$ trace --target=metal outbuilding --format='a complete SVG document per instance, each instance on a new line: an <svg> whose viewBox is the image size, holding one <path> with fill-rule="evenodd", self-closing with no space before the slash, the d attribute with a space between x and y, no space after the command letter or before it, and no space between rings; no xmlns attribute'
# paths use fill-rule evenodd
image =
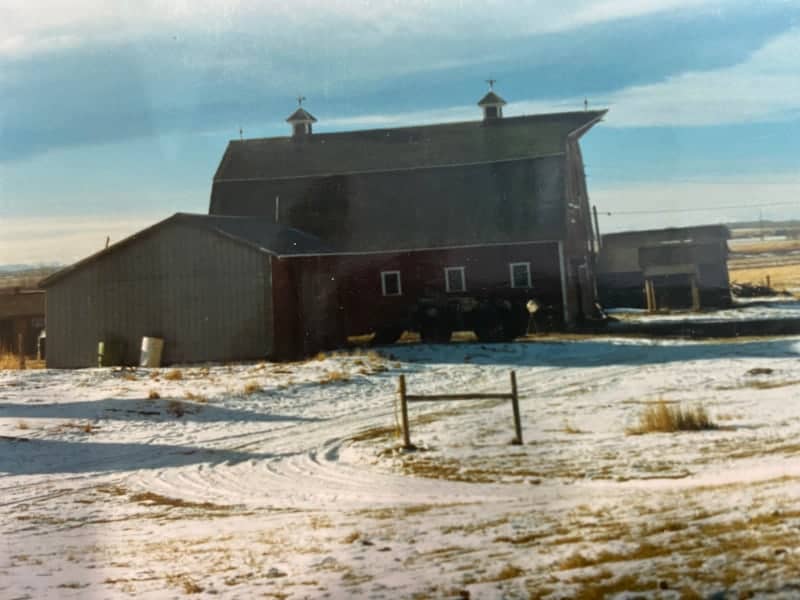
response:
<svg viewBox="0 0 800 600"><path fill-rule="evenodd" d="M137 364L143 336L164 338L163 362L170 363L242 360L268 357L287 358L291 348L276 348L275 327L276 315L273 304L273 262L277 257L325 252L330 249L315 237L294 229L276 226L269 219L194 215L178 213L50 276L39 284L47 290L46 315L48 338L48 367L63 368L96 366L98 342L102 341L120 348L120 363Z"/></svg>

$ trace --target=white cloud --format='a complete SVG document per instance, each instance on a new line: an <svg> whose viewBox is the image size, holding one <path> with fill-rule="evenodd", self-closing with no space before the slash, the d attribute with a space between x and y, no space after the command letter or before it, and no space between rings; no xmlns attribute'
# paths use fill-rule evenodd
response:
<svg viewBox="0 0 800 600"><path fill-rule="evenodd" d="M584 6L575 11L568 20L570 26L590 24L648 15L669 11L677 11L705 7L720 8L726 5L735 4L734 2L709 2L709 0L606 0L602 1L586 2Z"/></svg>
<svg viewBox="0 0 800 600"><path fill-rule="evenodd" d="M658 126L700 126L780 120L800 115L800 39L800 29L795 28L771 40L741 63L724 69L688 72L671 77L661 82L624 89L596 101L605 103L612 108L607 119L608 125L621 127Z"/></svg>
<svg viewBox="0 0 800 600"><path fill-rule="evenodd" d="M0 6L0 57L26 55L54 48L67 41L73 45L110 38L128 39L151 34L157 30L167 33L207 33L213 35L228 31L261 31L267 41L304 37L312 47L332 38L347 41L354 48L368 48L385 42L389 37L431 33L440 38L469 38L473 35L499 40L514 36L567 30L586 25L671 11L710 9L732 4L741 4L742 0L566 0L556 3L543 3L539 0L519 0L512 9L502 0L407 0L400 2L393 0L145 0L112 2L108 0L5 0Z"/></svg>
<svg viewBox="0 0 800 600"><path fill-rule="evenodd" d="M715 70L686 72L652 84L628 87L612 93L589 98L591 108L611 108L604 125L612 127L687 126L705 126L777 121L800 116L800 34L800 28L795 28L772 39L742 62L733 66ZM383 127L477 119L480 113L474 106L455 106L441 109L391 114L377 114L326 120L323 126L358 127ZM507 116L578 110L583 107L583 97L546 100L523 100L509 103L505 110Z"/></svg>

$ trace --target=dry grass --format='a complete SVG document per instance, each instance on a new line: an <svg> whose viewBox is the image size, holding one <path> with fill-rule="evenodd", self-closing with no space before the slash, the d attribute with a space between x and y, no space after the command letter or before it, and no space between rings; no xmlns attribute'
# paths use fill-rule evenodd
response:
<svg viewBox="0 0 800 600"><path fill-rule="evenodd" d="M585 432L576 427L572 425L569 421L565 420L562 430L564 433L573 434L581 434Z"/></svg>
<svg viewBox="0 0 800 600"><path fill-rule="evenodd" d="M671 433L669 432L712 430L718 427L711 419L702 404L691 408L683 408L679 406L671 406L662 400L651 406L646 407L640 415L639 424L635 427L628 429L626 433L634 435L657 432Z"/></svg>
<svg viewBox="0 0 800 600"><path fill-rule="evenodd" d="M342 371L328 371L319 381L319 383L324 384L349 381L350 378L348 374L347 374Z"/></svg>
<svg viewBox="0 0 800 600"><path fill-rule="evenodd" d="M558 564L558 568L561 570L581 569L595 564L595 561L588 558L579 552L575 552L564 559Z"/></svg>
<svg viewBox="0 0 800 600"><path fill-rule="evenodd" d="M731 263L729 275L732 282L757 284L761 285L766 282L766 277L769 276L770 280L770 285L773 289L800 288L800 264L775 265L752 267L747 267L744 263L740 266L735 263Z"/></svg>
<svg viewBox="0 0 800 600"><path fill-rule="evenodd" d="M207 403L208 399L206 396L189 391L185 391L185 399L199 403Z"/></svg>
<svg viewBox="0 0 800 600"><path fill-rule="evenodd" d="M524 570L512 564L506 564L496 575L484 581L498 582L516 578L522 576L525 572Z"/></svg>
<svg viewBox="0 0 800 600"><path fill-rule="evenodd" d="M170 585L177 587L182 587L186 594L200 594L205 590L196 583L187 575L182 574L180 575L170 575L165 578Z"/></svg>
<svg viewBox="0 0 800 600"><path fill-rule="evenodd" d="M168 403L166 408L166 412L171 415L177 418L184 416L186 412L185 406L182 401L173 400Z"/></svg>
<svg viewBox="0 0 800 600"><path fill-rule="evenodd" d="M20 360L19 355L8 351L0 350L0 370L44 369L46 365L44 360L37 360L26 356L23 364Z"/></svg>
<svg viewBox="0 0 800 600"><path fill-rule="evenodd" d="M95 432L98 428L92 423L87 421L87 422L82 424L77 422L70 421L59 426L54 430L58 431L62 431L70 429L76 429L85 433L90 434Z"/></svg>
<svg viewBox="0 0 800 600"><path fill-rule="evenodd" d="M176 508L182 508L197 509L209 511L228 511L232 509L232 506L215 504L210 502L194 502L181 499L172 498L151 492L142 492L130 495L130 500L146 506L162 506Z"/></svg>
<svg viewBox="0 0 800 600"><path fill-rule="evenodd" d="M652 591L657 587L655 582L641 582L637 576L628 574L622 576L615 580L606 582L588 582L581 586L571 598L583 600L601 600L623 592L648 591Z"/></svg>
<svg viewBox="0 0 800 600"><path fill-rule="evenodd" d="M243 390L244 394L248 395L256 393L262 391L262 386L258 382L254 381L250 381L245 384Z"/></svg>
<svg viewBox="0 0 800 600"><path fill-rule="evenodd" d="M160 394L157 390L151 389L148 393L148 399L153 400L158 399L160 398Z"/></svg>
<svg viewBox="0 0 800 600"><path fill-rule="evenodd" d="M730 244L733 253L753 254L762 253L785 252L800 250L800 240L764 240L756 242L737 242L735 241Z"/></svg>
<svg viewBox="0 0 800 600"><path fill-rule="evenodd" d="M4 352L0 354L0 370L17 370L21 368L19 356L10 352Z"/></svg>
<svg viewBox="0 0 800 600"><path fill-rule="evenodd" d="M342 539L342 543L345 544L351 544L359 540L361 536L361 535L358 531L353 531L344 538Z"/></svg>
<svg viewBox="0 0 800 600"><path fill-rule="evenodd" d="M183 372L178 369L173 369L164 374L164 379L171 381L178 381L183 380Z"/></svg>

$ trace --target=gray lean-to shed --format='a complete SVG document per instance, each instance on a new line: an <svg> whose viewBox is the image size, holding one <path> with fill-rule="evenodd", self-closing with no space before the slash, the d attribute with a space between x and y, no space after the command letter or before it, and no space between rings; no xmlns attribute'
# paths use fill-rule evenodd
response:
<svg viewBox="0 0 800 600"><path fill-rule="evenodd" d="M49 367L70 368L97 365L97 347L100 340L123 346L122 363L137 364L142 336L154 336L166 339L162 358L165 363L232 360L267 357L272 353L274 339L270 256L323 252L329 249L316 238L294 229L276 226L269 219L189 215L179 213L52 275L40 284L47 290L46 311Z"/></svg>

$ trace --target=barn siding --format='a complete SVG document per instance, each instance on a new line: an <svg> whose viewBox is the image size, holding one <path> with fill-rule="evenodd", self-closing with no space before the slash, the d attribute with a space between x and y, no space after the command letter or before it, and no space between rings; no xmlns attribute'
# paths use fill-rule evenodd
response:
<svg viewBox="0 0 800 600"><path fill-rule="evenodd" d="M125 345L124 362L137 363L142 336L152 336L165 338L163 363L231 360L266 356L272 349L269 264L262 253L208 231L171 223L80 267L47 287L48 366L59 368L92 366L97 364L97 343L101 340L122 340Z"/></svg>
<svg viewBox="0 0 800 600"><path fill-rule="evenodd" d="M275 198L280 197L280 224L310 232L342 251L377 251L479 243L521 241L561 238L564 225L564 156L509 161L476 165L276 180L216 181L212 193L211 214L245 216L271 216L275 214Z"/></svg>
<svg viewBox="0 0 800 600"><path fill-rule="evenodd" d="M558 242L536 242L524 244L437 249L394 253L352 254L321 256L299 256L276 259L273 271L275 278L276 310L282 314L276 326L276 354L283 358L291 358L308 354L340 344L345 335L367 334L387 325L406 322L419 298L445 295L444 267L464 265L467 289L466 295L477 297L499 296L526 301L534 297L544 306L552 306L559 310L563 306ZM511 289L509 266L513 262L531 262L532 289ZM400 270L403 294L399 296L382 296L380 273L385 270Z"/></svg>

